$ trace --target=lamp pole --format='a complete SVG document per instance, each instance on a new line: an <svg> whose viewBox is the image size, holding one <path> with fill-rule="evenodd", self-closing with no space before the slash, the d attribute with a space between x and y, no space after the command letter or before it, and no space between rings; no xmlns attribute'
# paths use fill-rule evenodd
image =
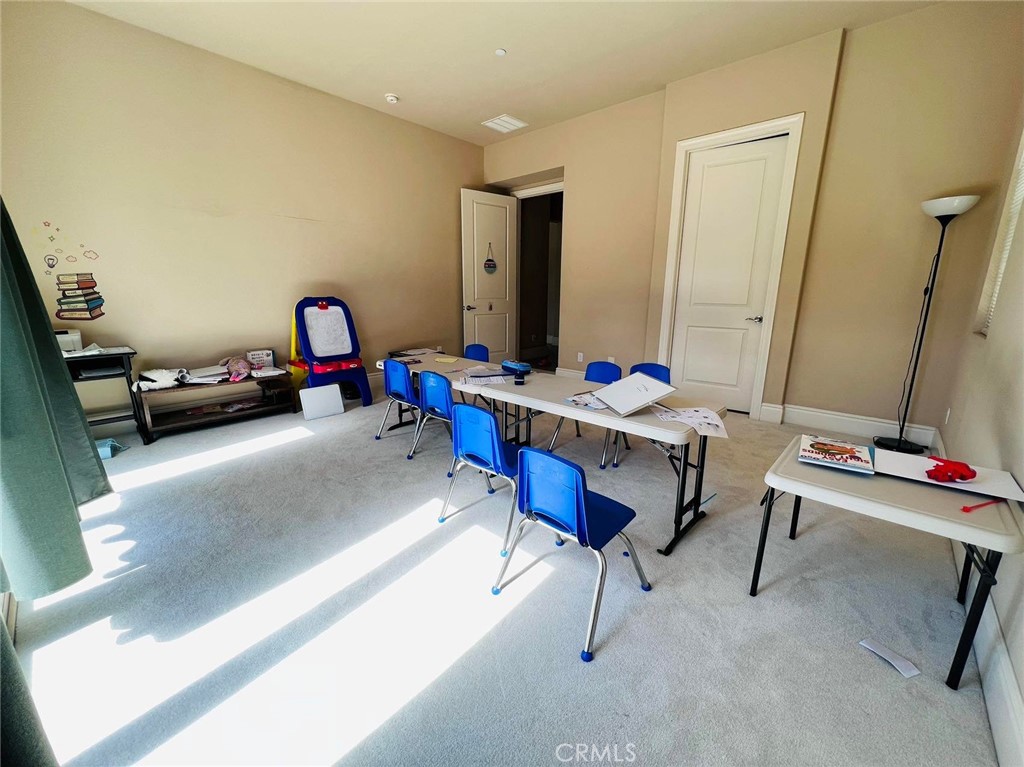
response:
<svg viewBox="0 0 1024 767"><path fill-rule="evenodd" d="M926 450L926 446L920 445L905 438L905 431L919 364L923 348L931 305L937 280L946 231L947 227L957 216L973 207L980 198L975 194L924 201L922 210L937 219L941 226L940 236L937 251L933 258L927 285L924 291L922 315L920 324L911 353L913 360L906 397L898 420L899 432L897 437L875 437L873 441L876 447L903 453L920 454Z"/></svg>

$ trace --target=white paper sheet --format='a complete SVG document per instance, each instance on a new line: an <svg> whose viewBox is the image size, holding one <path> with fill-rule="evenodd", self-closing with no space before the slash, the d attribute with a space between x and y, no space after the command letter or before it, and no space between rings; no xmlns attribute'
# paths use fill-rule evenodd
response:
<svg viewBox="0 0 1024 767"><path fill-rule="evenodd" d="M507 382L504 376L478 376L470 377L464 376L459 379L460 386L470 384L475 385L498 384L503 384Z"/></svg>
<svg viewBox="0 0 1024 767"><path fill-rule="evenodd" d="M703 436L709 436L729 438L723 422L716 412L707 408L689 408L671 409L654 403L651 408L655 415L663 421L672 421L685 423Z"/></svg>
<svg viewBox="0 0 1024 767"><path fill-rule="evenodd" d="M1024 501L1024 493L1009 472L983 467L967 462L978 474L974 479L966 482L938 482L927 477L926 472L937 464L926 456L901 453L887 450L877 449L875 453L875 473L891 475L961 491L1020 501Z"/></svg>

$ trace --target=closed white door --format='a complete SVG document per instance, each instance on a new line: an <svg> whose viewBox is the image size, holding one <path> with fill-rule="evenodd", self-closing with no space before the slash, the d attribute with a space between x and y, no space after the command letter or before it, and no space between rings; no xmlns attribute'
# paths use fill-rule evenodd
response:
<svg viewBox="0 0 1024 767"><path fill-rule="evenodd" d="M461 189L462 234L464 344L481 343L489 348L491 362L517 357L517 328L518 200L513 197L465 189Z"/></svg>
<svg viewBox="0 0 1024 767"><path fill-rule="evenodd" d="M685 183L678 278L670 358L673 381L682 394L723 403L730 409L750 412L764 317L764 311L777 223L788 135L691 153Z"/></svg>

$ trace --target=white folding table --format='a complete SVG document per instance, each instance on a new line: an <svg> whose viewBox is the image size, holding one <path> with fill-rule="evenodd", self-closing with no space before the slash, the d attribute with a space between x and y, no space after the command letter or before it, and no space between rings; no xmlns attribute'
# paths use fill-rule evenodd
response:
<svg viewBox="0 0 1024 767"><path fill-rule="evenodd" d="M529 445L532 431L532 418L542 413L565 417L647 439L665 455L677 476L677 481L672 538L658 553L668 555L687 532L707 514L699 507L707 461L707 438L683 423L661 420L647 409L625 417L618 416L607 410L593 410L571 404L566 400L575 394L600 388L599 384L571 377L537 373L527 375L523 383L487 384L459 383L460 374L467 368L477 366L483 363L461 358L451 363L436 362L436 357L449 357L439 353L417 357L419 362L407 365L411 372L434 371L452 378L453 389L472 395L479 395L490 401L493 410L497 401L505 405L503 419L510 405L516 410L511 424L515 429L515 439L520 441L520 426L526 426L525 444ZM667 407L680 408L705 407L714 410L723 420L727 413L725 406L679 397L669 397L659 402ZM688 468L694 469L694 492L690 500L685 499ZM697 460L690 462L690 444L697 441ZM693 516L683 525L683 517L691 511ZM501 375L500 366L486 365L495 369L495 375ZM520 409L525 410L525 417L519 417Z"/></svg>
<svg viewBox="0 0 1024 767"><path fill-rule="evenodd" d="M958 602L964 605L972 563L978 569L980 577L946 681L949 687L957 689L991 588L996 584L995 576L1002 554L1024 552L1024 535L1019 514L1005 500L965 514L960 507L972 506L990 499L961 489L970 485L939 486L881 474L868 475L798 462L800 439L797 435L764 476L769 489L763 499L764 511L750 591L750 596L756 596L772 509L780 494L787 492L795 496L789 538L795 539L801 499L806 498L875 518L960 541L966 553L957 596ZM988 550L984 557L978 549Z"/></svg>

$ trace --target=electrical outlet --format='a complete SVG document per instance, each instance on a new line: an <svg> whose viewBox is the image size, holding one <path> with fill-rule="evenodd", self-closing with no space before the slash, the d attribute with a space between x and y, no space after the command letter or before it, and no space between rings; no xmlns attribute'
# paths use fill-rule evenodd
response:
<svg viewBox="0 0 1024 767"><path fill-rule="evenodd" d="M583 362L584 360L584 355L581 351L577 355L577 362Z"/></svg>
<svg viewBox="0 0 1024 767"><path fill-rule="evenodd" d="M615 357L613 356L609 356L608 358L607 356L607 361L611 363L615 363Z"/></svg>

